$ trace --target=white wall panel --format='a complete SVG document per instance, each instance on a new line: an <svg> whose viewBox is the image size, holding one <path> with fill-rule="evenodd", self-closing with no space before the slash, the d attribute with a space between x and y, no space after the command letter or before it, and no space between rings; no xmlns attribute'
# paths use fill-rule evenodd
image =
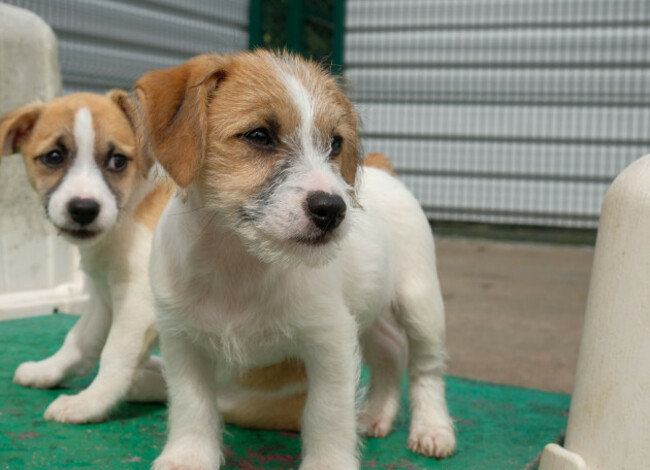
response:
<svg viewBox="0 0 650 470"><path fill-rule="evenodd" d="M248 48L248 1L225 0L0 0L33 11L43 18L54 30L59 40L60 60L63 78L63 93L69 93L81 90L100 92L117 87L128 88L145 72L152 69L169 67L177 64L192 56L208 52L229 53Z"/></svg>
<svg viewBox="0 0 650 470"><path fill-rule="evenodd" d="M393 28L430 28L509 27L525 25L549 25L621 24L638 23L650 20L650 11L645 0L614 0L610 1L594 0L431 0L349 0L347 11L347 27L351 32L363 29L371 30Z"/></svg>
<svg viewBox="0 0 650 470"><path fill-rule="evenodd" d="M638 0L439 0L347 0L346 70L350 92L363 121L364 151L381 151L391 156L400 175L420 199L431 217L450 220L595 228L605 190L615 175L633 160L650 151L650 2Z"/></svg>

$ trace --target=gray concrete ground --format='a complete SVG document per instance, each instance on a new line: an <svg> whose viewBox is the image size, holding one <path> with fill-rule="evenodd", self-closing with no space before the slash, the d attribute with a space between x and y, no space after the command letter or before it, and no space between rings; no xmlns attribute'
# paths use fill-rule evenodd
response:
<svg viewBox="0 0 650 470"><path fill-rule="evenodd" d="M450 357L448 371L451 375L556 392L571 393L582 327L594 248L519 244L484 241L437 238L438 267L447 314L447 345Z"/></svg>

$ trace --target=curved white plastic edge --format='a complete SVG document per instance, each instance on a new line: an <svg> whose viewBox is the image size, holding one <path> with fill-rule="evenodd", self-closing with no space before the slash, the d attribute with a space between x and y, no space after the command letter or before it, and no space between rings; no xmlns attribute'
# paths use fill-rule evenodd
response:
<svg viewBox="0 0 650 470"><path fill-rule="evenodd" d="M88 293L84 291L83 284L75 283L66 283L50 289L35 290L23 292L4 294L0 295L0 320L4 320L34 316L43 315L57 311L65 313L79 314L85 309L89 301Z"/></svg>
<svg viewBox="0 0 650 470"><path fill-rule="evenodd" d="M544 449L540 463L539 470L588 470L588 468L582 457L575 453L571 452L556 444L548 444Z"/></svg>

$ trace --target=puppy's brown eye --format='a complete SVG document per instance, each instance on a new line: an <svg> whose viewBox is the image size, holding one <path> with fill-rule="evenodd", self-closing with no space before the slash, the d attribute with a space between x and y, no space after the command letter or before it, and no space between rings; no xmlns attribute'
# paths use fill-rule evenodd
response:
<svg viewBox="0 0 650 470"><path fill-rule="evenodd" d="M342 148L343 138L339 135L335 135L332 140L331 147L330 156L333 157L338 156L341 152Z"/></svg>
<svg viewBox="0 0 650 470"><path fill-rule="evenodd" d="M244 134L243 137L249 142L257 146L266 147L272 145L272 141L269 132L266 128L257 128Z"/></svg>
<svg viewBox="0 0 650 470"><path fill-rule="evenodd" d="M115 172L119 172L124 170L128 166L129 158L121 154L112 154L106 162L106 168L111 171Z"/></svg>
<svg viewBox="0 0 650 470"><path fill-rule="evenodd" d="M47 167L52 168L57 168L61 166L65 163L65 157L61 152L57 150L53 150L39 158Z"/></svg>

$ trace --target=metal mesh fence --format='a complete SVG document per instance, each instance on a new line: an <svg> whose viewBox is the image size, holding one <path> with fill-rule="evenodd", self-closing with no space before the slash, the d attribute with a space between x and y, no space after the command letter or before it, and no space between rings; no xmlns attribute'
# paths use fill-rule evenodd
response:
<svg viewBox="0 0 650 470"><path fill-rule="evenodd" d="M364 150L385 152L393 160L401 179L412 189L431 218L438 221L458 221L582 228L595 228L604 193L617 172L650 149L650 3L646 0L308 0L199 0L3 0L36 12L50 24L58 35L65 93L78 90L101 91L114 87L128 88L146 70L175 65L188 57L207 51L227 53L257 45L277 48L285 45L306 55L344 66L352 97L363 120ZM248 22L257 16L259 25Z"/></svg>
<svg viewBox="0 0 650 470"><path fill-rule="evenodd" d="M130 88L138 77L148 70L173 66L195 55L207 52L227 53L248 48L248 1L235 0L0 0L0 3L7 3L33 11L45 20L55 30L59 43L59 57L63 78L64 93L79 91L103 92L111 88Z"/></svg>
<svg viewBox="0 0 650 470"><path fill-rule="evenodd" d="M650 60L650 2L637 0L347 0L345 64L353 98L364 121L365 150L384 152L393 159L401 178L412 188L432 219L441 220L595 228L604 194L613 177L631 161L650 150Z"/></svg>

